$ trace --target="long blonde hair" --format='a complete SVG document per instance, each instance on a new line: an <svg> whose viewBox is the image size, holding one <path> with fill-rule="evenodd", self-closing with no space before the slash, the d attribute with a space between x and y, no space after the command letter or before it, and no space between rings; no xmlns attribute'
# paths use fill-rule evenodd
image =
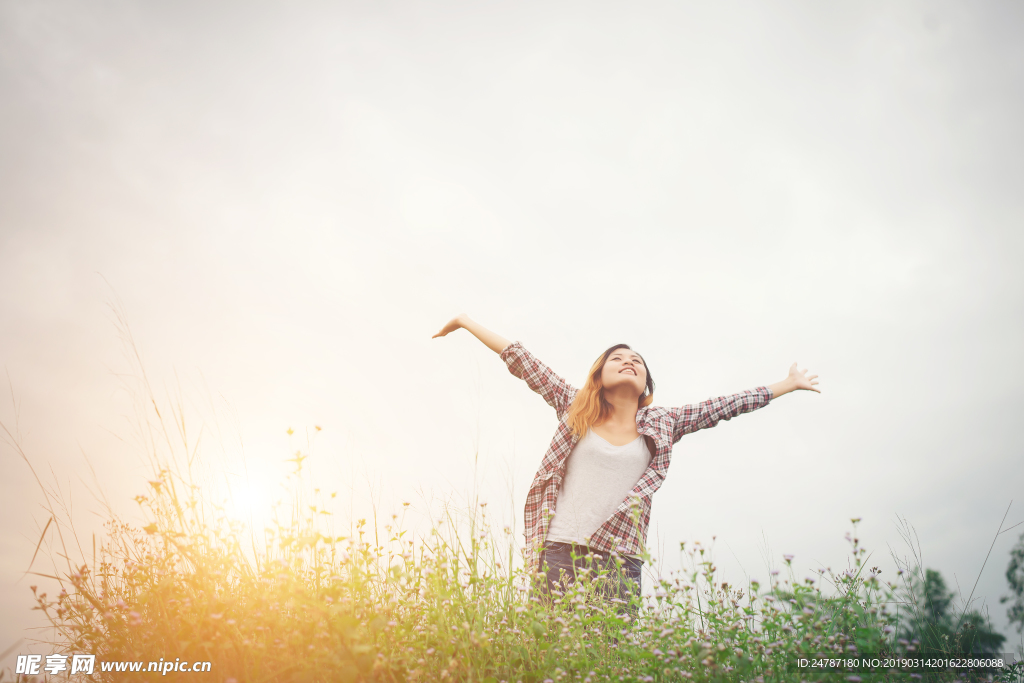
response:
<svg viewBox="0 0 1024 683"><path fill-rule="evenodd" d="M582 438L590 427L604 421L612 410L611 404L604 399L601 375L604 366L613 351L623 348L633 350L626 344L618 344L609 348L593 363L583 387L579 389L569 409L566 420L573 432L578 438ZM644 366L647 371L645 391L638 399L638 408L652 404L655 385L645 361Z"/></svg>

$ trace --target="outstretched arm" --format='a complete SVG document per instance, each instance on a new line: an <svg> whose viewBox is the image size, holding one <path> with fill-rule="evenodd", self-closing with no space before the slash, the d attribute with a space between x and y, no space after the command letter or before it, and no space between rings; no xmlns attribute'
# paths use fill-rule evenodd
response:
<svg viewBox="0 0 1024 683"><path fill-rule="evenodd" d="M564 416L577 390L544 364L518 342L512 343L477 323L464 314L460 314L447 323L433 338L445 336L456 329L465 328L501 357L512 375L525 381L532 390L542 396L548 404L555 408L559 420Z"/></svg>
<svg viewBox="0 0 1024 683"><path fill-rule="evenodd" d="M461 328L466 329L492 350L500 354L510 343L508 340L485 328L481 325L470 319L465 313L461 313L450 321L436 334L431 337L434 338L445 336L451 332Z"/></svg>
<svg viewBox="0 0 1024 683"><path fill-rule="evenodd" d="M816 381L817 375L806 376L807 369L801 370L797 370L797 362L790 367L789 373L787 378L781 381L768 386L772 394L773 399L795 390L808 390L820 393L820 390L815 386L819 383Z"/></svg>
<svg viewBox="0 0 1024 683"><path fill-rule="evenodd" d="M728 420L740 414L755 410L767 405L770 400L795 390L808 390L821 393L817 386L816 375L806 376L807 370L799 371L795 362L791 367L787 378L781 381L768 386L763 386L734 395L710 399L699 404L690 405L668 409L674 421L672 444L676 443L683 435L702 429L714 427L722 420Z"/></svg>

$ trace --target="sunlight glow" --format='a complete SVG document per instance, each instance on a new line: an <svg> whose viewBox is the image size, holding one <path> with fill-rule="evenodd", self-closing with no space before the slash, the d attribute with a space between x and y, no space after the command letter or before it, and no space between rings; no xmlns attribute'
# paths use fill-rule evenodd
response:
<svg viewBox="0 0 1024 683"><path fill-rule="evenodd" d="M275 502L270 488L260 482L248 481L250 482L238 482L231 485L230 496L224 501L223 506L228 517L250 524L255 528L259 528L263 520L269 519Z"/></svg>

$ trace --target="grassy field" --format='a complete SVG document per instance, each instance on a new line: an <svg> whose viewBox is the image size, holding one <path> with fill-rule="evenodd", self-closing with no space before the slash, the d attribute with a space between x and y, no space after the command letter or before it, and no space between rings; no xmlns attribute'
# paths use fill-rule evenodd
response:
<svg viewBox="0 0 1024 683"><path fill-rule="evenodd" d="M172 469L163 469L136 500L151 521L141 529L113 520L97 550L98 564L71 566L64 576L47 576L60 593L52 596L33 587L38 604L54 626L53 652L94 652L100 661L156 661L168 657L212 663L210 673L150 673L98 672L82 680L199 680L255 683L277 681L460 681L505 682L689 681L918 680L912 673L814 671L796 666L799 658L872 654L914 656L914 644L895 640L898 606L914 609L898 583L883 583L875 570L866 566L853 519L848 570L838 573L824 570L805 578L775 574L770 585L734 586L720 580L708 553L698 544L680 547L690 571L663 577L632 618L626 604L602 599L586 581L547 602L532 593L509 531L493 533L483 506L449 515L448 522L415 539L401 529L399 514L379 526L357 520L348 536L327 535L326 509L302 496L303 458L297 453L292 500L279 507L259 549L239 525L205 503L201 490ZM929 680L966 680L965 675L925 674Z"/></svg>

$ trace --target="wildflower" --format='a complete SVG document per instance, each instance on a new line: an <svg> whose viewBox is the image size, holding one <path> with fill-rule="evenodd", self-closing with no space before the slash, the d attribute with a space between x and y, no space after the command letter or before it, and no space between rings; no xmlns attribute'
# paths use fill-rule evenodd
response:
<svg viewBox="0 0 1024 683"><path fill-rule="evenodd" d="M294 431L290 426L287 430L287 433L289 436L293 434L294 432Z"/></svg>
<svg viewBox="0 0 1024 683"><path fill-rule="evenodd" d="M787 564L791 562L794 558L794 555L790 554L784 554L783 557Z"/></svg>

